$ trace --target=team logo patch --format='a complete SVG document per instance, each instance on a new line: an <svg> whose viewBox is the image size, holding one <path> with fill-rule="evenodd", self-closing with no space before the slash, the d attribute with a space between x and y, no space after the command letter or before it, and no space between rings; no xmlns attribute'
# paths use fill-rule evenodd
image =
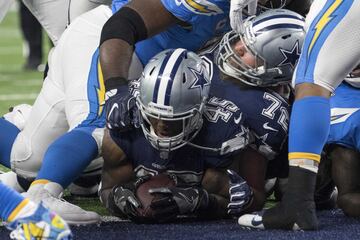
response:
<svg viewBox="0 0 360 240"><path fill-rule="evenodd" d="M277 65L280 66L289 65L293 68L295 68L295 67L300 55L299 43L297 40L296 42L292 49L290 50L283 49L281 48L279 49L284 57L284 59Z"/></svg>
<svg viewBox="0 0 360 240"><path fill-rule="evenodd" d="M209 1L205 0L181 0L181 3L189 10L195 13L205 15L209 15L209 16L213 15L222 14L223 12L221 8L214 4Z"/></svg>
<svg viewBox="0 0 360 240"><path fill-rule="evenodd" d="M195 69L189 68L192 73L194 74L195 78L195 79L191 86L190 85L190 89L199 88L203 91L205 86L209 85L210 83L206 78L203 73L204 69L205 68L201 68L201 70L199 71Z"/></svg>

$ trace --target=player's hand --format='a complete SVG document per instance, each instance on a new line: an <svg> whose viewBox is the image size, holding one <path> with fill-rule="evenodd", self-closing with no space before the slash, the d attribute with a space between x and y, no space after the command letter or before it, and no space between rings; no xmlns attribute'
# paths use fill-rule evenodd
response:
<svg viewBox="0 0 360 240"><path fill-rule="evenodd" d="M123 215L127 217L131 220L135 222L143 222L144 219L139 214L138 208L142 207L141 203L138 199L135 194L137 188L143 183L150 179L151 177L150 175L146 175L146 176L138 178L134 183L115 186L112 191L112 195L114 199L114 202Z"/></svg>
<svg viewBox="0 0 360 240"><path fill-rule="evenodd" d="M154 212L154 217L160 221L167 221L174 218L180 214L187 214L194 213L198 210L208 205L208 193L204 189L196 187L180 188L182 187L163 187L159 188L149 189L149 193L159 195L160 197L153 201L150 206Z"/></svg>
<svg viewBox="0 0 360 240"><path fill-rule="evenodd" d="M230 5L230 10L229 15L231 28L238 33L242 33L243 31L243 17L244 19L242 12L245 7L248 7L248 12L250 16L255 15L256 11L257 4L257 0L231 0Z"/></svg>
<svg viewBox="0 0 360 240"><path fill-rule="evenodd" d="M137 110L135 97L130 94L128 90L128 86L121 86L108 90L105 94L105 104L106 112L107 128L113 130L124 132L129 130L134 127L138 127L138 110Z"/></svg>
<svg viewBox="0 0 360 240"><path fill-rule="evenodd" d="M229 178L229 183L230 187L229 188L230 202L228 205L228 214L236 216L239 216L243 211L245 209L250 205L253 199L253 192L252 190L245 180L241 177L234 171L230 170L227 170L227 171Z"/></svg>

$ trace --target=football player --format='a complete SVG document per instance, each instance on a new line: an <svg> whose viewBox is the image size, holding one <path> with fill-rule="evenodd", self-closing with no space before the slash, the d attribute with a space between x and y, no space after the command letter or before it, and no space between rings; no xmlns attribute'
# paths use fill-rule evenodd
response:
<svg viewBox="0 0 360 240"><path fill-rule="evenodd" d="M330 122L330 110L329 97L350 71L358 65L360 57L360 19L359 15L360 7L360 2L351 0L337 1L329 1L314 0L306 19L307 33L304 45L297 69L294 75L295 93L295 102L292 109L289 137L289 185L281 203L265 212L262 216L248 215L239 219L240 225L250 226L253 218L263 223L262 227L271 228L315 230L319 227L315 211L314 196L315 181L321 152L328 137Z"/></svg>
<svg viewBox="0 0 360 240"><path fill-rule="evenodd" d="M105 206L114 214L127 217L137 222L146 220L139 214L141 205L135 194L136 188L151 175L166 173L176 176L178 185L171 188L151 189L152 194L161 195L158 200L152 202L151 206L155 220L163 222L182 214L194 214L209 217L221 217L226 216L226 206L228 202L228 177L217 182L211 171L216 172L215 176L222 175L220 170L229 166L239 151L246 146L249 138L247 127L243 125L242 111L233 102L217 97L209 96L211 77L211 66L194 53L183 49L172 49L163 51L154 57L146 66L139 83L133 82L134 86L139 85L139 93L136 101L139 111L141 127L125 132L112 130L104 137L103 148L104 165L100 193L100 197ZM232 171L234 178L240 177ZM250 192L248 185L243 188ZM245 199L250 200L248 193Z"/></svg>
<svg viewBox="0 0 360 240"><path fill-rule="evenodd" d="M243 112L250 129L254 133L257 143L257 152L261 153L266 161L270 161L270 165L278 165L277 169L287 168L279 156L282 146L286 141L288 114L289 105L286 99L289 97L289 83L301 50L305 33L304 28L304 18L300 15L288 10L282 9L280 10L268 10L258 16L247 19L244 24L245 30L244 34L239 34L234 31L227 33L222 39L219 45L205 51L204 58L217 63L214 67L214 74L211 91L215 96L223 96L237 104ZM288 173L277 173L283 178Z"/></svg>
<svg viewBox="0 0 360 240"><path fill-rule="evenodd" d="M141 220L138 209L140 205L134 193L139 184L146 180L148 174L155 175L164 172L176 175L182 185L173 188L150 191L164 196L151 204L156 219L162 221L180 214L209 214L205 217L221 217L226 216L229 186L229 178L219 170L228 167L234 160L238 166L232 167L241 173L248 183L234 171L229 171L231 191L241 191L243 196L233 196L237 199L229 208L230 214L237 214L246 209L261 209L265 201L264 182L266 163L261 155L257 155L248 145L249 141L254 148L261 149L261 144L254 138L255 133L249 127L250 116L239 106L231 101L212 95L207 98L211 80L218 77L219 71L213 72L213 63L183 49L164 51L157 55L148 63L140 80L140 92L136 100L139 110L141 128L135 128L125 133L114 130L104 137L103 148L104 163L100 197L105 206L113 213L135 220ZM275 128L277 141L271 135L269 143L279 149L286 136L286 131L278 124ZM258 99L257 108L265 109L271 105L263 99L264 91L250 90L243 94ZM280 105L287 109L288 105L280 99ZM238 152L248 146L247 151L241 153ZM248 157L252 157L251 161L244 161ZM271 152L271 147L267 145L267 150ZM132 180L133 174L138 180ZM197 199L191 202L187 199Z"/></svg>

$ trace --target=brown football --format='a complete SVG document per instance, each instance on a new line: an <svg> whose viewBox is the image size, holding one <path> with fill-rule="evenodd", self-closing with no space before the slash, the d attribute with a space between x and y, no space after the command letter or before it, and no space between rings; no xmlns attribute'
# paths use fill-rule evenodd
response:
<svg viewBox="0 0 360 240"><path fill-rule="evenodd" d="M157 197L156 194L151 194L149 193L149 189L162 187L171 187L176 185L175 182L169 175L165 174L160 174L152 177L150 179L139 186L136 191L136 195L142 205L142 207L138 209L139 214L144 217L150 219L154 218L153 215L152 209L150 207L152 201Z"/></svg>

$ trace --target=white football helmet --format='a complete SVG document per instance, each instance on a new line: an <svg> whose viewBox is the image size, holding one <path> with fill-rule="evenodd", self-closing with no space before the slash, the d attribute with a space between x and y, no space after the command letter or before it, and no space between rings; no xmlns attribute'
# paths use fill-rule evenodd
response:
<svg viewBox="0 0 360 240"><path fill-rule="evenodd" d="M140 123L145 136L151 144L154 147L162 152L168 152L177 149L181 147L193 139L201 128L203 122L202 115L209 92L211 78L204 62L199 56L192 52L182 49L170 49L162 52L153 57L146 66L140 79L140 93L136 100L140 113ZM160 136L155 132L150 119L175 122L177 121L182 124L181 130L174 136Z"/></svg>
<svg viewBox="0 0 360 240"><path fill-rule="evenodd" d="M220 43L219 51L216 60L218 66L223 73L239 80L249 85L256 86L273 86L290 82L294 69L300 54L305 34L304 25L306 20L300 15L287 9L271 9L257 16L248 18L244 23L244 32L239 34L234 31L225 34ZM256 59L255 67L250 66L242 61L241 57L237 55L234 46L238 41L242 41L246 48Z"/></svg>

